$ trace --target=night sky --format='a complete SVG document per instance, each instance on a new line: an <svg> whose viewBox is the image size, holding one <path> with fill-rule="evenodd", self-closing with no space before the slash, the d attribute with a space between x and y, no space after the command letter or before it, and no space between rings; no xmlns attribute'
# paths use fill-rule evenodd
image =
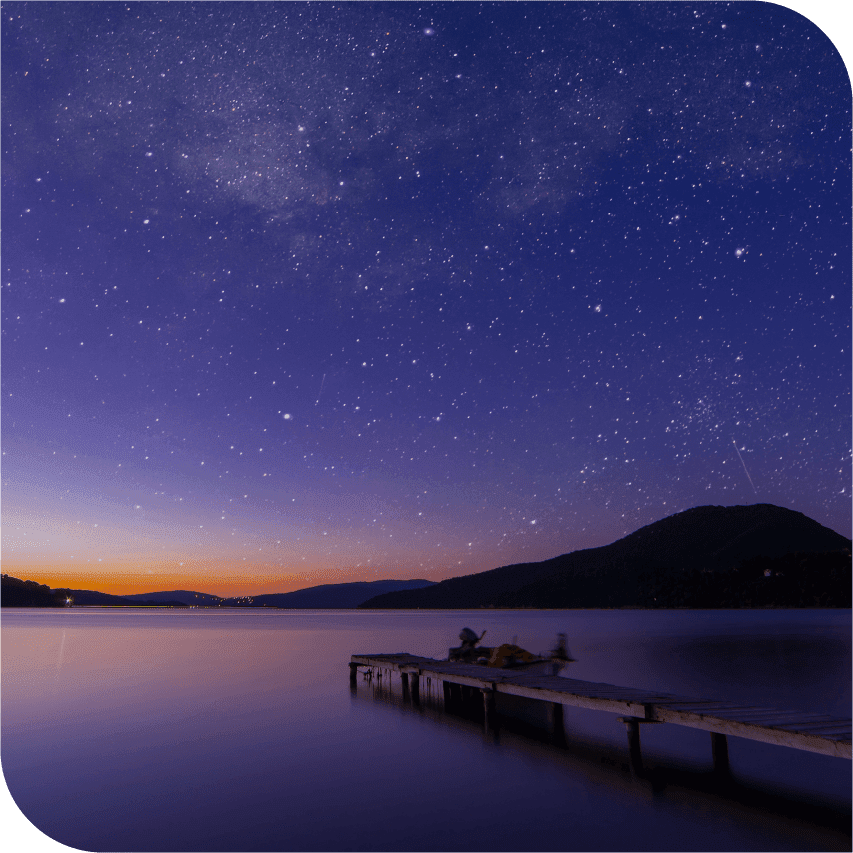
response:
<svg viewBox="0 0 853 853"><path fill-rule="evenodd" d="M797 13L773 4L39 3L2 4L3 191L2 324L3 572L50 584L125 593L182 588L221 594L277 592L323 583L390 578L443 578L603 545L665 516L699 505L767 502L797 510L846 535L850 535L851 100L847 71L828 37Z"/></svg>

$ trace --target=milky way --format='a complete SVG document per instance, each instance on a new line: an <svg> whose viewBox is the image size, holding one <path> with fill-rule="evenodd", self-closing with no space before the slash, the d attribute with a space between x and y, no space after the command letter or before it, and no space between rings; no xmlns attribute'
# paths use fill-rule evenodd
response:
<svg viewBox="0 0 853 853"><path fill-rule="evenodd" d="M601 545L663 517L696 505L767 502L793 508L850 535L850 88L841 58L822 31L792 11L771 4L110 4L82 2L3 5L3 571L48 582L127 592L184 587L219 593L286 590L319 583L392 577L441 578Z"/></svg>

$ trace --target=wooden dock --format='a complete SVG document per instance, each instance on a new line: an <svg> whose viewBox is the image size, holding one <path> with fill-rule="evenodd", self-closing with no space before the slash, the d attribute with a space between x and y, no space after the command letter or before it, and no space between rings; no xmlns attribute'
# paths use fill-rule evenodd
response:
<svg viewBox="0 0 853 853"><path fill-rule="evenodd" d="M399 673L404 693L418 702L421 677L442 682L446 704L466 698L470 701L478 690L482 695L486 727L495 723L495 695L506 694L550 703L553 725L563 731L563 705L619 714L627 730L631 770L642 773L639 732L641 724L667 723L710 731L714 770L728 772L728 735L851 760L851 718L840 719L823 714L781 710L719 701L678 696L660 692L571 679L555 675L535 675L471 664L436 660L401 653L352 655L350 665L351 686L355 686L359 666L375 672Z"/></svg>

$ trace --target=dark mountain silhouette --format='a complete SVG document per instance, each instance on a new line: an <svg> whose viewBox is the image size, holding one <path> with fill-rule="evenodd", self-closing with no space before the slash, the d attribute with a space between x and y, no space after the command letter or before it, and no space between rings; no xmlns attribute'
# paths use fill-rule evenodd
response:
<svg viewBox="0 0 853 853"><path fill-rule="evenodd" d="M415 590L433 585L433 582L425 580L380 580L371 582L357 582L320 585L286 593L274 593L242 598L228 599L224 602L229 606L264 606L294 609L352 609L378 594L399 591Z"/></svg>
<svg viewBox="0 0 853 853"><path fill-rule="evenodd" d="M511 565L468 576L449 579L425 589L387 593L363 603L364 608L437 608L520 607L543 608L634 607L850 606L850 540L798 512L767 504L728 507L708 506L694 508L655 522L609 545L573 552L542 562Z"/></svg>

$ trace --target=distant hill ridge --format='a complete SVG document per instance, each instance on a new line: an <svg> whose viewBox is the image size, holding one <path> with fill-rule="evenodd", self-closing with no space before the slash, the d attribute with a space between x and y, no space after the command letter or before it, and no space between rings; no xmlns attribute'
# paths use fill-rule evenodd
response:
<svg viewBox="0 0 853 853"><path fill-rule="evenodd" d="M644 527L610 545L568 553L542 562L516 564L444 581L427 589L383 594L364 603L363 608L435 608L528 607L536 608L633 607L850 606L850 540L798 512L768 504L741 506L701 506L681 512Z"/></svg>
<svg viewBox="0 0 853 853"><path fill-rule="evenodd" d="M415 589L433 585L432 581L420 579L412 580L383 580L320 585L291 592L227 598L193 591L181 590L142 593L119 596L89 590L51 589L47 586L3 575L2 606L63 606L67 596L78 606L181 606L272 607L292 609L353 609L368 599L385 592Z"/></svg>
<svg viewBox="0 0 853 853"><path fill-rule="evenodd" d="M433 581L419 580L380 580L368 582L354 582L338 584L325 584L285 593L264 594L250 597L253 606L270 606L292 609L353 609L376 595L390 592L414 590L434 585ZM240 600L228 599L228 603L236 601Z"/></svg>
<svg viewBox="0 0 853 853"><path fill-rule="evenodd" d="M218 605L226 600L218 596L191 591L181 590L156 592L125 595L121 597L130 602L150 601L159 603L178 602L188 606L194 605L205 606Z"/></svg>

